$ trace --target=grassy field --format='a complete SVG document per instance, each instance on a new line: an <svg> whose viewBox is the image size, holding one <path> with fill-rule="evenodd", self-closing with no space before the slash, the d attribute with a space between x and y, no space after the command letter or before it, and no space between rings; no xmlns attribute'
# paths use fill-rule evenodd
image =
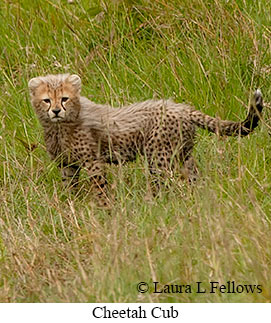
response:
<svg viewBox="0 0 271 323"><path fill-rule="evenodd" d="M78 0L71 4L63 0L28 0L14 1L2 0L0 4L0 70L0 302L271 302L271 150L269 110L271 71L271 2L266 0L242 0L228 1L208 0L100 1ZM210 115L238 121L245 117L250 96L255 88L261 87L266 103L264 121L248 138L219 138L204 131L198 131L197 142L194 153L201 175L196 187L191 188L181 181L178 175L154 197L149 193L150 179L142 160L120 167L109 167L109 179L116 201L111 210L99 209L88 192L87 181L83 182L79 192L75 194L63 189L57 168L50 160L45 150L41 127L30 105L27 82L33 76L64 72L77 73L83 78L83 94L98 103L108 103L116 106L152 98L172 98L176 101L191 103L198 109ZM153 293L153 280L162 284L195 285L199 280L206 288L212 280L224 284L232 280L237 285L262 285L262 293L213 293L197 294L194 289L189 293ZM150 283L150 292L139 293L136 286L140 282Z"/></svg>

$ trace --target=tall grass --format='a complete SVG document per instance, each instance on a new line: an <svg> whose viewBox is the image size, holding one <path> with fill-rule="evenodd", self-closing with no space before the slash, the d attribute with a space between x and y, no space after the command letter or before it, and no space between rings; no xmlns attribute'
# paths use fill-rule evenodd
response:
<svg viewBox="0 0 271 323"><path fill-rule="evenodd" d="M83 182L76 194L62 188L58 169L49 159L46 153L42 136L42 130L30 105L27 89L27 80L38 75L67 72L80 74L84 83L83 94L98 103L108 103L115 106L152 98L172 98L178 102L184 101L211 115L238 121L245 116L249 97L256 87L260 87L267 103L270 96L271 64L271 4L268 0L256 1L243 0L229 1L178 0L100 1L78 0L71 4L58 0L14 1L2 0L0 4L0 69L0 161L0 302L263 302L269 302L271 298L271 244L270 237L271 189L270 160L271 153L269 112L266 106L265 121L248 139L220 138L199 130L194 154L202 174L195 188L189 187L177 177L154 198L150 193L150 179L143 160L120 167L109 167L109 181L116 200L111 210L98 209L88 190L87 180ZM135 285L141 281L165 284L194 284L200 280L206 285L211 281L225 282L234 281L238 284L263 285L263 293L166 294L138 293Z"/></svg>

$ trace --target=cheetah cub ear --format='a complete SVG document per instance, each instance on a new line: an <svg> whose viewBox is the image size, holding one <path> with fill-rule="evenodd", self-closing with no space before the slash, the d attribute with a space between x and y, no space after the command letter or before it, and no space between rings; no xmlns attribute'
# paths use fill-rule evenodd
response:
<svg viewBox="0 0 271 323"><path fill-rule="evenodd" d="M70 75L67 80L67 81L73 85L76 90L80 92L81 88L81 80L79 76L74 74L72 75Z"/></svg>
<svg viewBox="0 0 271 323"><path fill-rule="evenodd" d="M38 77L30 79L29 83L28 81L28 85L30 92L30 94L33 96L35 92L35 91L43 81L42 81L40 77Z"/></svg>

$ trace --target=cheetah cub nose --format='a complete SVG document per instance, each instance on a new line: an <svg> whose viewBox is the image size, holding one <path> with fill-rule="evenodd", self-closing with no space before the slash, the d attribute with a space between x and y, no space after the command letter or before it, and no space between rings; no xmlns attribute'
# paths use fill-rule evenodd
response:
<svg viewBox="0 0 271 323"><path fill-rule="evenodd" d="M61 110L62 109L53 109L52 111L57 117L58 115Z"/></svg>

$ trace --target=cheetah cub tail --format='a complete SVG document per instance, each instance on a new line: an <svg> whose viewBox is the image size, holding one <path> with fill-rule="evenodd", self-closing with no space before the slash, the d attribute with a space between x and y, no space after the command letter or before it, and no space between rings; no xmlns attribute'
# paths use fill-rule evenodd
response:
<svg viewBox="0 0 271 323"><path fill-rule="evenodd" d="M199 111L192 110L191 114L191 118L195 124L201 128L206 129L211 132L213 132L219 135L234 136L246 136L252 132L258 125L258 123L261 118L263 107L263 100L261 91L258 88L254 93L250 105L249 109L248 114L245 120L241 122L236 122L224 120L220 120L216 118L211 117L202 113Z"/></svg>

